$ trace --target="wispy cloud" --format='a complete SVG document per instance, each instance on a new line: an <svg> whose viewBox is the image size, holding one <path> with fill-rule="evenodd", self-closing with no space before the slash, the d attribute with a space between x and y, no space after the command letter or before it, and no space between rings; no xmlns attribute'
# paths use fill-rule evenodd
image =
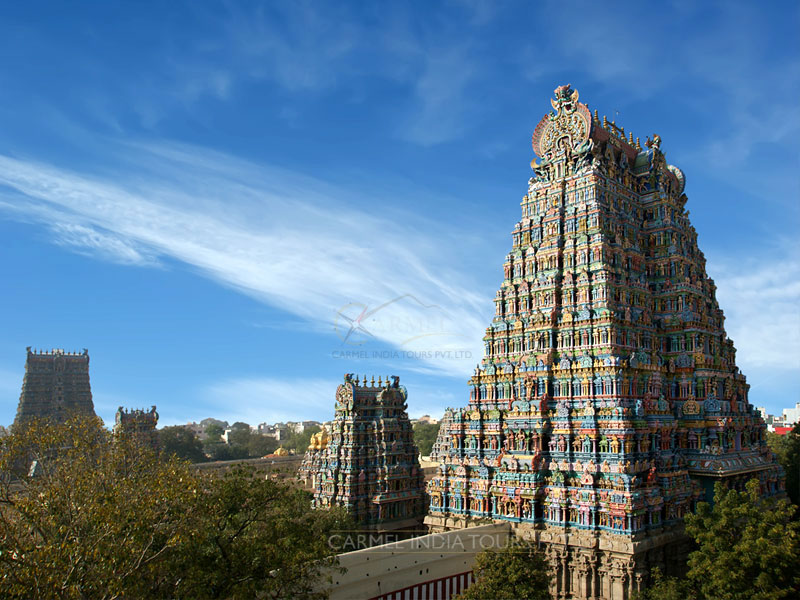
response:
<svg viewBox="0 0 800 600"><path fill-rule="evenodd" d="M90 227L83 225L65 222L58 222L51 225L50 228L54 235L53 242L58 245L68 247L77 252L89 256L95 256L113 262L121 264L143 266L157 266L159 263L153 252L134 243L127 239L104 231L99 228Z"/></svg>
<svg viewBox="0 0 800 600"><path fill-rule="evenodd" d="M800 296L800 248L794 243L789 246L773 249L770 257L760 256L738 261L724 258L712 259L708 268L718 288L717 297L726 316L725 328L728 334L734 341L737 349L737 363L746 375L750 367L761 371L772 368L794 370L794 378L800 383Z"/></svg>
<svg viewBox="0 0 800 600"><path fill-rule="evenodd" d="M207 276L311 322L344 328L343 316L358 317L342 309L359 305L358 313L371 314L361 323L376 341L420 353L420 361L446 373L467 374L477 361L487 299L470 290L470 276L453 270L447 258L454 249L447 244L448 235L440 240L428 233L433 226L412 215L378 217L343 202L354 193L297 174L180 146L132 147L124 151L133 153L138 170L135 175L101 179L38 163L0 156L0 182L14 192L0 195L0 202L25 218L39 220L58 235L53 241L111 261L152 266L161 255L189 264ZM468 350L471 358L463 360L440 359L438 352Z"/></svg>
<svg viewBox="0 0 800 600"><path fill-rule="evenodd" d="M199 420L210 415L224 415L228 421L243 421L254 425L264 421L268 423L304 420L327 420L333 418L333 413L335 390L340 381L310 378L287 378L259 377L230 379L218 382L201 392L198 403L189 419ZM181 413L184 423L186 418L184 408ZM166 421L172 419L171 415L164 415Z"/></svg>
<svg viewBox="0 0 800 600"><path fill-rule="evenodd" d="M335 391L341 379L310 378L252 377L248 378L233 378L217 382L200 391L194 412L188 419L199 420L210 415L224 415L228 421L241 420L252 425L262 422L280 422L304 420L328 420L333 418ZM441 387L417 383L409 391L410 417L415 418L427 413L438 418L446 406L455 406L465 403L464 396L442 391ZM172 424L176 417L181 422L186 422L186 412L181 412L180 416L174 417L167 413L162 415L163 424Z"/></svg>
<svg viewBox="0 0 800 600"><path fill-rule="evenodd" d="M469 124L467 114L471 101L466 88L476 79L479 69L477 59L471 55L469 48L465 43L442 48L429 48L425 51L421 73L415 82L415 107L403 123L399 133L402 138L425 146L429 146L448 141L460 136Z"/></svg>

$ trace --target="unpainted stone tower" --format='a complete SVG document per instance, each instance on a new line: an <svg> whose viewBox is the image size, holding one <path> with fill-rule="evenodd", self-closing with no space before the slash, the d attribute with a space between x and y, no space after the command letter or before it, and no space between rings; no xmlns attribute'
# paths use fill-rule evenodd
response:
<svg viewBox="0 0 800 600"><path fill-rule="evenodd" d="M66 352L60 348L49 351L36 351L28 347L24 378L17 412L14 424L19 424L30 418L45 418L60 422L73 415L88 415L95 416L89 377L89 359L88 350L84 349L82 353Z"/></svg>

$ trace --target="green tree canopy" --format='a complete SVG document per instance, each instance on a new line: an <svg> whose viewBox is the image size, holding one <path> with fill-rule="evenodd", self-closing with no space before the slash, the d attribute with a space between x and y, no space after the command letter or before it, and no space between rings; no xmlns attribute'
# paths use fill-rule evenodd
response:
<svg viewBox="0 0 800 600"><path fill-rule="evenodd" d="M254 434L250 436L248 443L248 454L252 457L262 457L272 453L279 447L279 442L272 437Z"/></svg>
<svg viewBox="0 0 800 600"><path fill-rule="evenodd" d="M179 458L187 460L194 463L208 460L204 453L202 443L194 432L188 428L183 426L167 426L158 430L159 440L161 451L168 455L173 455Z"/></svg>
<svg viewBox="0 0 800 600"><path fill-rule="evenodd" d="M281 445L288 450L293 450L297 453L305 453L310 443L311 437L312 435L321 431L321 427L317 426L312 426L299 433L295 433L294 431L290 431L289 436L286 441L282 442Z"/></svg>
<svg viewBox="0 0 800 600"><path fill-rule="evenodd" d="M715 504L699 503L696 513L685 518L687 533L695 539L698 547L689 557L687 577L682 580L658 577L644 596L647 600L674 600L678 598L726 600L780 600L800 597L800 524L793 520L794 507L787 499L765 498L760 497L758 480L753 478L747 485L746 491L729 490L719 483L715 484Z"/></svg>
<svg viewBox="0 0 800 600"><path fill-rule="evenodd" d="M221 437L225 430L222 426L216 423L212 423L207 426L204 431L206 436L206 442L214 442L219 441Z"/></svg>
<svg viewBox="0 0 800 600"><path fill-rule="evenodd" d="M499 551L485 550L477 555L474 570L475 581L468 589L456 598L460 600L484 600L489 598L499 600L516 600L522 598L533 600L550 600L549 588L550 584L549 568L544 554L531 544L518 542L509 545Z"/></svg>
<svg viewBox="0 0 800 600"><path fill-rule="evenodd" d="M784 467L786 488L788 496L795 505L800 505L800 424L798 422L788 434L782 435L767 432L767 441L770 448L776 455L779 462ZM800 516L800 512L795 515Z"/></svg>
<svg viewBox="0 0 800 600"><path fill-rule="evenodd" d="M413 428L414 444L418 447L420 454L426 456L430 455L433 445L436 440L439 430L439 424L423 423L419 422L414 424Z"/></svg>
<svg viewBox="0 0 800 600"><path fill-rule="evenodd" d="M243 427L236 427L235 423L228 435L228 444L234 446L238 446L246 449L252 436L257 434L252 434L249 426Z"/></svg>
<svg viewBox="0 0 800 600"><path fill-rule="evenodd" d="M316 598L324 595L315 591L320 574L334 552L326 542L329 531L353 528L342 510L310 511L306 493L269 480L241 467L221 476L194 471L184 460L162 458L132 437L112 438L97 419L78 418L61 425L35 423L0 440L0 546L0 597L33 599L48 598ZM38 465L32 477L30 465L34 459Z"/></svg>

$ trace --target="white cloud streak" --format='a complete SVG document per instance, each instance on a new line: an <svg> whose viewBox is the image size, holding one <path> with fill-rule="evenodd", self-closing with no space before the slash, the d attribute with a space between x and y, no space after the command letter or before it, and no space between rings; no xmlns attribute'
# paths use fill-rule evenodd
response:
<svg viewBox="0 0 800 600"><path fill-rule="evenodd" d="M333 418L334 394L339 381L301 377L291 378L258 377L254 378L237 378L221 381L209 387L202 394L194 413L189 419L198 421L210 415L223 415L228 422L242 421L254 425L264 421L269 423L304 420L328 420ZM162 419L172 425L174 418L167 414ZM181 415L185 420L185 409L181 408Z"/></svg>
<svg viewBox="0 0 800 600"><path fill-rule="evenodd" d="M204 275L309 321L329 324L344 339L350 330L349 320L359 319L360 332L352 331L348 343L369 339L422 354L421 361L444 373L465 375L478 360L442 360L436 353L467 350L477 358L488 300L471 291L465 274L454 272L447 259L453 248L424 231L426 224L412 215L377 217L341 202L352 193L287 171L256 166L222 156L171 145L147 148L134 147L135 163L149 172L105 181L38 163L0 156L0 182L15 192L0 195L0 206L11 207L12 213L47 224L58 244L123 264L154 265L162 255L196 267Z"/></svg>
<svg viewBox="0 0 800 600"><path fill-rule="evenodd" d="M762 371L769 368L788 369L795 371L795 378L800 380L800 277L800 252L795 248L774 249L770 261L760 257L735 262L723 259L711 261L709 268L717 286L717 297L726 317L726 331L737 347L737 363L746 375L749 368Z"/></svg>

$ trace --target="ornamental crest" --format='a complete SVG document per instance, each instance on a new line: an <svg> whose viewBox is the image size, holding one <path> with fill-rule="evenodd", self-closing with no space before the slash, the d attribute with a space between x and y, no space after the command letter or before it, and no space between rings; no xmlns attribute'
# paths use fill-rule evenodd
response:
<svg viewBox="0 0 800 600"><path fill-rule="evenodd" d="M353 402L353 392L352 385L348 383L338 386L336 394L336 400L339 405L343 408L349 409L352 408Z"/></svg>
<svg viewBox="0 0 800 600"><path fill-rule="evenodd" d="M591 116L587 107L583 104L578 102L579 95L577 90L572 90L568 83L555 89L555 99L551 99L551 104L556 112L547 114L537 126L533 135L532 144L534 152L542 158L556 153L560 153L577 147L588 140L591 127Z"/></svg>
<svg viewBox="0 0 800 600"><path fill-rule="evenodd" d="M686 415L698 415L700 412L700 407L698 403L694 400L691 399L684 403L683 408L683 413Z"/></svg>

